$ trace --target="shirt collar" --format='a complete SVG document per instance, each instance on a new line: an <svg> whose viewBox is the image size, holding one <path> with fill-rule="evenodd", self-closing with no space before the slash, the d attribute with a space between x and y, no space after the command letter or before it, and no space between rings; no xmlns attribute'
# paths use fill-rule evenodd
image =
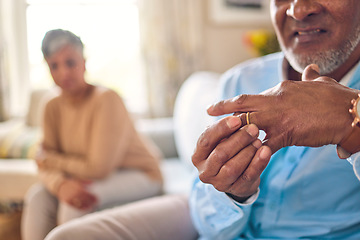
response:
<svg viewBox="0 0 360 240"><path fill-rule="evenodd" d="M348 85L354 74L357 68L359 67L360 63L359 61L355 66L354 65L350 71L348 71L348 73L338 82L343 85L348 86Z"/></svg>

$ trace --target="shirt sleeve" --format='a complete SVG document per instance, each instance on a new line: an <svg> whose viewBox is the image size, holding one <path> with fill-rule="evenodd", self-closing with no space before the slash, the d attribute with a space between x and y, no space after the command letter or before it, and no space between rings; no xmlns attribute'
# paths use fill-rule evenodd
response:
<svg viewBox="0 0 360 240"><path fill-rule="evenodd" d="M353 166L353 168L354 172L356 176L360 181L360 152L353 154L352 156L347 159Z"/></svg>
<svg viewBox="0 0 360 240"><path fill-rule="evenodd" d="M218 240L232 239L239 237L244 230L247 224L251 210L252 204L243 204L237 203L227 196L225 193L217 191L212 185L203 183L197 178L194 183L192 189L189 201L191 216L196 229L200 235L200 239L220 239ZM255 201L253 198L251 202Z"/></svg>
<svg viewBox="0 0 360 240"><path fill-rule="evenodd" d="M59 117L56 114L54 107L53 101L49 101L46 105L43 117L43 146L46 145L49 149L56 150L57 148L56 128L53 126L56 126L56 121ZM44 184L48 191L55 195L57 194L59 186L66 178L63 172L53 169L42 169L38 169L38 174L40 181Z"/></svg>
<svg viewBox="0 0 360 240"><path fill-rule="evenodd" d="M40 181L44 184L48 191L52 193L53 195L57 195L58 190L60 186L65 180L66 178L63 173L59 171L46 169L47 170L42 169L38 169L38 173Z"/></svg>
<svg viewBox="0 0 360 240"><path fill-rule="evenodd" d="M93 126L91 130L91 138L88 145L89 150L86 156L79 156L60 153L56 151L47 151L45 163L47 167L59 170L76 177L87 179L100 179L106 176L120 165L131 141L132 125L130 117L121 98L114 91L107 91L99 102L98 111L93 120Z"/></svg>

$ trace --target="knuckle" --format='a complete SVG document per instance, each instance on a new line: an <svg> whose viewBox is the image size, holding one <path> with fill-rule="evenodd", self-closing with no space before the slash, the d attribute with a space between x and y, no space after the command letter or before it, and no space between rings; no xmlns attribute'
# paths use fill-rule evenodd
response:
<svg viewBox="0 0 360 240"><path fill-rule="evenodd" d="M224 174L224 175L229 177L234 176L238 174L238 170L234 167L232 166L228 166L228 164L224 165L221 169L221 170Z"/></svg>
<svg viewBox="0 0 360 240"><path fill-rule="evenodd" d="M221 192L225 192L229 189L228 188L220 184L212 184L216 190L220 191Z"/></svg>
<svg viewBox="0 0 360 240"><path fill-rule="evenodd" d="M212 178L207 174L203 171L204 172L199 173L199 179L204 183L211 183Z"/></svg>
<svg viewBox="0 0 360 240"><path fill-rule="evenodd" d="M253 182L254 181L253 177L249 175L249 174L245 172L246 173L243 173L240 177L242 181L249 183L249 182Z"/></svg>
<svg viewBox="0 0 360 240"><path fill-rule="evenodd" d="M291 86L292 83L293 85L293 81L289 80L285 80L280 83L280 88L288 88L286 87Z"/></svg>
<svg viewBox="0 0 360 240"><path fill-rule="evenodd" d="M220 145L220 147L219 145L216 149L215 148L211 157L218 162L224 163L225 162L230 158L230 156L228 152L228 150L227 152L225 148Z"/></svg>
<svg viewBox="0 0 360 240"><path fill-rule="evenodd" d="M237 104L240 105L244 103L248 97L248 96L247 94L244 94L234 97L232 101Z"/></svg>
<svg viewBox="0 0 360 240"><path fill-rule="evenodd" d="M276 96L279 98L276 98L280 101L285 97L287 92L291 90L294 85L293 81L288 80L284 80L286 81L281 82L279 86L279 87L276 92Z"/></svg>
<svg viewBox="0 0 360 240"><path fill-rule="evenodd" d="M208 148L210 144L209 143L207 136L207 133L208 129L207 131L208 127L200 136L198 140L198 144L197 145L202 148Z"/></svg>
<svg viewBox="0 0 360 240"><path fill-rule="evenodd" d="M213 105L215 109L222 110L224 107L224 100L222 100Z"/></svg>
<svg viewBox="0 0 360 240"><path fill-rule="evenodd" d="M191 160L194 166L196 167L201 160L201 159L198 158L196 154L197 153L194 153L191 158Z"/></svg>
<svg viewBox="0 0 360 240"><path fill-rule="evenodd" d="M215 189L221 192L227 192L229 190L229 186L227 185L222 181L214 181L212 184Z"/></svg>

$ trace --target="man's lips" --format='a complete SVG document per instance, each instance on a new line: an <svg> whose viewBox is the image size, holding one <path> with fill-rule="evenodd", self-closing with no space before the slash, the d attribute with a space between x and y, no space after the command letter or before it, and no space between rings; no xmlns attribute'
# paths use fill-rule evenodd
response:
<svg viewBox="0 0 360 240"><path fill-rule="evenodd" d="M294 35L297 36L313 35L322 34L320 33L324 33L327 31L320 29L313 29L311 30L301 30L295 31Z"/></svg>
<svg viewBox="0 0 360 240"><path fill-rule="evenodd" d="M312 42L319 41L319 37L327 32L326 30L319 28L312 28L310 29L297 29L293 31L293 35L295 39L298 43L308 43Z"/></svg>

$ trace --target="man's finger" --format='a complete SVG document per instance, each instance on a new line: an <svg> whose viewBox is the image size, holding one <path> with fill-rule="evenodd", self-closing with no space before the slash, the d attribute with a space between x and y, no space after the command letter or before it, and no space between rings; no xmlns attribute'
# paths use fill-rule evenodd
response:
<svg viewBox="0 0 360 240"><path fill-rule="evenodd" d="M218 176L219 172L224 166L227 163L232 160L233 160L234 156L238 156L240 151L243 155L245 160L242 161L246 162L248 158L249 160L248 154L252 157L254 153L251 153L251 150L247 147L253 145L251 144L258 136L259 132L257 126L253 125L247 125L229 137L224 141L217 145L215 149L211 153L206 160L206 165L197 165L197 167L200 166L199 173L200 180L210 183L216 175L220 179L225 178L225 176L236 175L238 176L239 172L235 171L235 174L233 168L230 169L226 167L224 168L226 173ZM237 177L232 181L229 184L233 183L237 178ZM250 149L253 149L257 146L254 146ZM261 146L261 142L258 147L257 148ZM245 164L248 165L248 163Z"/></svg>
<svg viewBox="0 0 360 240"><path fill-rule="evenodd" d="M257 187L260 176L268 164L272 154L272 152L270 148L266 146L261 146L257 151L254 157L247 168L242 174L235 182L230 190L230 194L236 195L240 197L248 196L254 193Z"/></svg>
<svg viewBox="0 0 360 240"><path fill-rule="evenodd" d="M233 103L235 102L234 99L236 98L230 98L232 99L228 99L220 101L212 105L207 108L207 113L212 116L219 116L221 115L233 113L237 111L237 109L234 109Z"/></svg>
<svg viewBox="0 0 360 240"><path fill-rule="evenodd" d="M243 149L221 166L216 176L218 184L218 188L214 185L217 190L224 192L228 191L231 186L239 177L246 169L250 163L256 152L262 145L261 140L257 139Z"/></svg>
<svg viewBox="0 0 360 240"><path fill-rule="evenodd" d="M320 77L319 70L320 72L318 65L314 64L309 64L305 69L302 75L302 81L310 81L315 80L315 79Z"/></svg>
<svg viewBox="0 0 360 240"><path fill-rule="evenodd" d="M221 140L226 138L230 136L242 126L243 124L240 118L234 116L230 116L220 120L216 123L206 129L201 135L198 140L195 151L192 157L192 160L195 166L207 158L214 148Z"/></svg>
<svg viewBox="0 0 360 240"><path fill-rule="evenodd" d="M259 105L257 105L263 103L264 99L262 99L266 96L259 95L255 95L243 94L226 100L220 101L212 105L207 108L207 112L209 115L216 116L238 112L238 114L243 113L256 111Z"/></svg>
<svg viewBox="0 0 360 240"><path fill-rule="evenodd" d="M250 163L243 175L244 176L239 178L243 181L247 181L251 180L255 182L260 176L268 164L270 160L272 154L272 150L267 146L262 146L262 147L258 149L253 159Z"/></svg>

